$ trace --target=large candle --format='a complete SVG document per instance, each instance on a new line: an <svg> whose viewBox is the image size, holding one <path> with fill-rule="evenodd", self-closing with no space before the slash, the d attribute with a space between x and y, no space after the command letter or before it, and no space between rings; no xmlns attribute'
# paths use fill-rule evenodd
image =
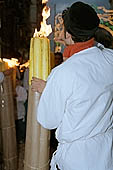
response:
<svg viewBox="0 0 113 170"><path fill-rule="evenodd" d="M30 58L29 75L29 82L30 86L31 84L32 77L34 77L42 79L46 81L48 76L50 72L50 42L48 38L44 37L33 37L32 39L31 37L30 48Z"/></svg>
<svg viewBox="0 0 113 170"><path fill-rule="evenodd" d="M49 158L50 144L50 132L46 129L45 129L37 122L36 118L38 113L37 114L37 109L40 98L40 94L37 92L33 92L31 89L31 83L32 77L34 77L42 79L46 81L51 69L50 64L51 66L50 57L50 42L48 38L47 37L52 30L50 26L46 25L46 21L47 17L49 17L50 10L48 10L49 8L44 7L42 14L43 18L43 22L41 23L41 27L40 32L35 31L34 36L31 40L30 45L30 57L29 76L29 91L28 104L27 123L27 129L26 138L25 151L24 170L49 170L49 162L50 156ZM45 15L47 11L47 16L45 16ZM44 1L43 3L46 3L45 0Z"/></svg>
<svg viewBox="0 0 113 170"><path fill-rule="evenodd" d="M49 43L49 39L45 37L45 38L42 39L42 78L43 80L47 80L47 78L50 72L50 50Z"/></svg>
<svg viewBox="0 0 113 170"><path fill-rule="evenodd" d="M40 125L37 121L36 119L38 103L40 98L40 94L31 90L31 81L32 77L34 77L42 79L46 81L48 76L50 72L50 42L48 38L46 37L40 37L36 36L36 37L31 38L30 47L30 55L29 78L29 95L28 102L27 129L26 138L25 153L24 170L32 170L36 169L41 170L48 170L49 168L49 161L50 141L50 132L42 127Z"/></svg>

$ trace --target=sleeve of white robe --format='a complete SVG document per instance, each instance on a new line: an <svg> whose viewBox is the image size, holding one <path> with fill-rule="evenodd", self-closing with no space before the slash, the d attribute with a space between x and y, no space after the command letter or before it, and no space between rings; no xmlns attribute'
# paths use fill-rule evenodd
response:
<svg viewBox="0 0 113 170"><path fill-rule="evenodd" d="M61 66L61 69L54 69L50 75L49 77L45 88L40 99L39 106L38 105L37 119L40 124L45 128L49 129L53 129L57 128L60 123L62 120L63 116L65 112L65 109L66 103L68 99L72 94L73 84L73 79Z"/></svg>

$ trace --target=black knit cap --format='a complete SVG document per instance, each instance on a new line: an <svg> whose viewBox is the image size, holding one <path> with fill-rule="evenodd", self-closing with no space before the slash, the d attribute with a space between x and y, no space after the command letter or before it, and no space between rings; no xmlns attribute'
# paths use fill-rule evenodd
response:
<svg viewBox="0 0 113 170"><path fill-rule="evenodd" d="M85 36L91 36L89 37L93 36L99 25L100 21L98 16L97 15L97 14L93 8L89 5L82 2L75 2L72 6L63 12L64 25L66 29L72 36L76 36L76 35L80 37Z"/></svg>

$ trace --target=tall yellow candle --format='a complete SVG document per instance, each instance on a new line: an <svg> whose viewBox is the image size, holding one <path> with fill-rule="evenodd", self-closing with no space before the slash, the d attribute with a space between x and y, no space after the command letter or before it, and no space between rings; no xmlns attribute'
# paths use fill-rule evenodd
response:
<svg viewBox="0 0 113 170"><path fill-rule="evenodd" d="M2 65L2 71L5 71L5 62L3 60Z"/></svg>
<svg viewBox="0 0 113 170"><path fill-rule="evenodd" d="M46 129L45 129L37 122L36 118L38 113L37 114L37 109L40 98L40 94L37 92L33 92L31 88L31 81L32 77L34 77L42 79L46 81L51 69L50 54L50 42L48 38L47 37L52 31L51 27L47 25L46 24L46 20L49 15L48 16L49 9L45 6L43 9L42 15L43 17L43 21L41 24L41 28L39 32L38 33L36 29L34 35L34 36L35 37L31 38L30 49L30 80L28 104L27 123L26 146L25 144L25 153L24 170L49 170L49 163L50 159L49 155L50 147L50 132ZM47 16L43 15L44 14L46 14L47 12ZM45 3L45 0L44 1L43 3Z"/></svg>
<svg viewBox="0 0 113 170"><path fill-rule="evenodd" d="M49 43L49 39L45 37L45 38L42 39L42 79L46 81L49 74L49 62L50 56Z"/></svg>
<svg viewBox="0 0 113 170"><path fill-rule="evenodd" d="M51 69L50 58L50 42L48 38L44 37L43 38L41 37L33 37L32 39L31 37L30 48L30 58L29 75L29 82L30 86L31 84L32 77L34 77L42 79L46 81Z"/></svg>
<svg viewBox="0 0 113 170"><path fill-rule="evenodd" d="M33 76L39 78L43 78L41 77L42 75L42 45L41 38L39 37L34 37L34 49L33 64Z"/></svg>
<svg viewBox="0 0 113 170"><path fill-rule="evenodd" d="M27 121L27 131L26 140L25 153L24 170L32 170L36 169L41 170L49 170L49 161L50 141L50 132L42 127L40 125L37 121L36 118L38 103L40 98L40 94L31 90L31 85L30 83L29 92L29 96L28 103L29 101L28 110L27 116L28 114ZM34 37L31 39L30 48L30 82L32 78L31 76L42 79L46 81L48 76L50 72L50 42L48 38L44 37Z"/></svg>

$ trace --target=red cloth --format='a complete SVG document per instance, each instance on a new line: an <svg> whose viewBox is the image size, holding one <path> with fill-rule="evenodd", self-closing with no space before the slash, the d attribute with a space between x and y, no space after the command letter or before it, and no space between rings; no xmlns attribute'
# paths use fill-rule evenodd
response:
<svg viewBox="0 0 113 170"><path fill-rule="evenodd" d="M63 57L68 58L72 56L73 54L81 51L88 48L92 47L94 44L94 38L91 39L85 42L81 42L75 43L66 47L64 50L63 55Z"/></svg>

